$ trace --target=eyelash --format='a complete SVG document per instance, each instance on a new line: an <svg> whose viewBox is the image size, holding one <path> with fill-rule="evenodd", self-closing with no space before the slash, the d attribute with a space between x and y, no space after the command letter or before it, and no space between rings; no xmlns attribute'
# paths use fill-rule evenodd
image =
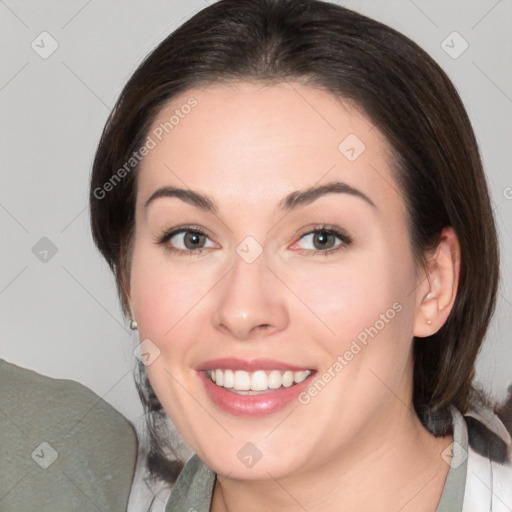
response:
<svg viewBox="0 0 512 512"><path fill-rule="evenodd" d="M331 255L352 244L352 239L346 234L333 226L323 225L319 225L300 235L299 240L307 235L323 233L337 237L341 242L333 248L326 250L314 250L302 249L297 252L305 252L309 254L327 256ZM197 226L182 226L164 233L154 242L159 245L163 245L168 252L186 256L199 256L208 248L203 248L187 250L180 249L166 245L168 241L176 235L182 233L192 233L209 237L202 229Z"/></svg>
<svg viewBox="0 0 512 512"><path fill-rule="evenodd" d="M159 245L163 245L166 251L170 253L177 253L184 256L198 256L202 254L206 249L202 248L193 250L185 250L179 249L166 245L169 240L176 235L180 233L185 233L189 232L201 235L208 236L202 229L196 226L181 226L181 227L165 232L157 239L156 243Z"/></svg>

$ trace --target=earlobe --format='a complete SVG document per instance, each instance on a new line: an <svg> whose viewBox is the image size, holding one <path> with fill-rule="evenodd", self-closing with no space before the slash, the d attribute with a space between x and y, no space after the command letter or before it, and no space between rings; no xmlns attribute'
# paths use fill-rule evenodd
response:
<svg viewBox="0 0 512 512"><path fill-rule="evenodd" d="M440 240L435 250L428 256L426 268L420 284L417 289L416 312L414 322L414 337L427 337L437 332L445 323L452 309L457 293L458 281L460 270L460 247L458 239L452 227L445 227L441 233Z"/></svg>

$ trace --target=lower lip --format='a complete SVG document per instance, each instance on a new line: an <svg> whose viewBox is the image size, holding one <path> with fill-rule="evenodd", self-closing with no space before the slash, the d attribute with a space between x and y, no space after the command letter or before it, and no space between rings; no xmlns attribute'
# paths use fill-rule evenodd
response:
<svg viewBox="0 0 512 512"><path fill-rule="evenodd" d="M205 388L207 395L214 404L226 412L235 416L255 418L270 415L283 409L295 400L298 400L298 395L310 385L310 380L315 372L313 372L302 382L286 388L280 388L276 390L269 390L268 392L254 395L241 395L219 386L213 383L206 375L206 371L199 371L198 374Z"/></svg>

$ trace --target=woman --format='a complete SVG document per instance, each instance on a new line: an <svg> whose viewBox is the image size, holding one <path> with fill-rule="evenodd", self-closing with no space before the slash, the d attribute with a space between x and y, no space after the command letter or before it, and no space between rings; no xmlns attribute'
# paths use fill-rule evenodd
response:
<svg viewBox="0 0 512 512"><path fill-rule="evenodd" d="M498 276L497 240L486 184L472 128L456 90L438 65L413 42L390 28L339 6L311 0L222 0L197 14L157 46L129 80L106 126L95 159L91 185L92 232L96 243L115 274L124 311L141 338L142 400L158 420L164 410L195 454L182 471L165 510L229 511L246 510L379 510L426 511L506 509L512 505L504 483L510 476L510 439L498 417L481 418L475 411L485 401L472 386L475 360L494 308ZM480 457L493 471L492 477L474 468ZM480 444L467 445L478 431ZM157 447L151 462L161 463ZM477 490L473 474L485 483Z"/></svg>

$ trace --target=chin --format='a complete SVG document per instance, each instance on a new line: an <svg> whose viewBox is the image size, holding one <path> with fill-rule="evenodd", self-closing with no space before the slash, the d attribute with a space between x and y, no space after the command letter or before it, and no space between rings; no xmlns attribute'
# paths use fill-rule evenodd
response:
<svg viewBox="0 0 512 512"><path fill-rule="evenodd" d="M281 450L276 453L264 454L251 443L246 443L235 451L224 451L221 453L208 453L208 455L198 454L205 464L219 475L233 479L242 480L267 480L285 478L291 474L296 473L304 467L304 461L298 461L295 457L285 458Z"/></svg>

